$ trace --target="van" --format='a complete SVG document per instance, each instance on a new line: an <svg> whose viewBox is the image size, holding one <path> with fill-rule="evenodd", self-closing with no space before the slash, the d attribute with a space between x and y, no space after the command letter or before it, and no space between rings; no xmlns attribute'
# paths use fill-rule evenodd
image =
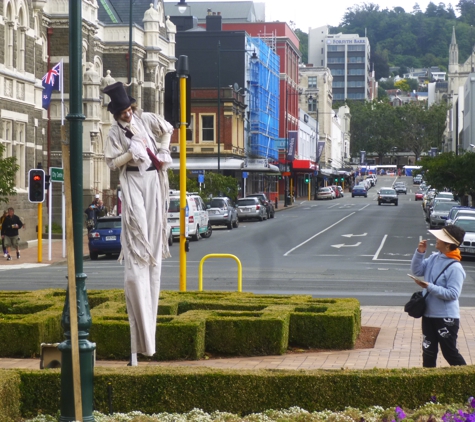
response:
<svg viewBox="0 0 475 422"><path fill-rule="evenodd" d="M211 236L212 230L211 226L209 222L208 212L202 199L199 195L192 193L186 193L186 205L188 212L188 217L185 226L185 237L190 237L194 240L200 240L201 237L208 238ZM173 238L180 238L180 191L170 191L170 203L168 209L168 223L171 228Z"/></svg>

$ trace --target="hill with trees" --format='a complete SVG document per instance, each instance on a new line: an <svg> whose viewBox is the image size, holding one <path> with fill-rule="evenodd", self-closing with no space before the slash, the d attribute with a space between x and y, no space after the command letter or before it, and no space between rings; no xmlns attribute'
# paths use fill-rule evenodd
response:
<svg viewBox="0 0 475 422"><path fill-rule="evenodd" d="M330 33L334 34L339 33L357 34L368 37L371 45L372 60L374 64L377 79L390 76L389 67L398 67L400 76L410 67L417 68L437 66L443 70L447 70L449 49L453 27L455 27L459 53L460 61L465 61L469 56L475 41L475 32L471 25L475 25L475 0L459 0L454 10L451 5L429 3L425 11L421 10L416 2L412 11L405 10L401 7L387 8L382 9L376 3L363 3L347 9L342 21L339 26L330 28ZM302 44L303 62L307 63L306 40L302 37L303 31L296 29Z"/></svg>

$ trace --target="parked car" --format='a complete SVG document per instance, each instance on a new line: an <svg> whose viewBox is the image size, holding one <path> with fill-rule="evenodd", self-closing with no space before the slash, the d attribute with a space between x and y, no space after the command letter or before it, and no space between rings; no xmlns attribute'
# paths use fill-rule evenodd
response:
<svg viewBox="0 0 475 422"><path fill-rule="evenodd" d="M338 190L338 186L334 185L331 185L330 187L335 193L335 198L339 198L340 196L340 191Z"/></svg>
<svg viewBox="0 0 475 422"><path fill-rule="evenodd" d="M381 188L381 189L378 193L378 205L380 205L384 203L389 203L389 204L393 203L396 206L398 206L398 195L395 189L391 188Z"/></svg>
<svg viewBox="0 0 475 422"><path fill-rule="evenodd" d="M393 188L396 192L397 194L402 193L407 194L407 188L404 182L395 182L393 186Z"/></svg>
<svg viewBox="0 0 475 422"><path fill-rule="evenodd" d="M430 216L433 211L435 205L440 202L446 202L451 203L453 207L454 206L460 205L459 202L448 199L450 198L437 196L433 198L426 204L425 215L426 213L426 221L429 222Z"/></svg>
<svg viewBox="0 0 475 422"><path fill-rule="evenodd" d="M88 244L90 259L93 260L97 260L99 255L106 254L106 255L117 254L121 253L121 244L120 240L121 232L121 216L116 216L114 217L106 217L98 218L94 227L88 234Z"/></svg>
<svg viewBox="0 0 475 422"><path fill-rule="evenodd" d="M264 204L266 208L267 218L274 218L275 214L275 209L274 205L272 201L268 199L265 193L256 193L254 194L246 195L246 197L257 197L261 199L261 200Z"/></svg>
<svg viewBox="0 0 475 422"><path fill-rule="evenodd" d="M423 192L421 191L417 191L415 194L415 201L419 201L418 200L422 201L423 199Z"/></svg>
<svg viewBox="0 0 475 422"><path fill-rule="evenodd" d="M454 205L453 201L440 201L435 204L433 209L429 217L429 224L431 230L436 228L445 226L448 215L450 211Z"/></svg>
<svg viewBox="0 0 475 422"><path fill-rule="evenodd" d="M364 196L366 199L367 195L367 190L365 186L361 185L357 185L352 188L352 198L356 196Z"/></svg>
<svg viewBox="0 0 475 422"><path fill-rule="evenodd" d="M186 205L188 209L188 218L186 222L187 226L185 229L185 233L194 240L198 241L201 237L208 238L212 235L212 229L209 223L209 217L208 212L203 200L199 195L191 193L186 193ZM180 191L171 191L170 196L170 203L168 209L168 223L172 230L172 236L179 239L180 233Z"/></svg>
<svg viewBox="0 0 475 422"><path fill-rule="evenodd" d="M436 190L434 189L429 189L424 195L422 205L424 212L426 209L427 203L434 197L436 196Z"/></svg>
<svg viewBox="0 0 475 422"><path fill-rule="evenodd" d="M237 212L239 221L242 221L252 219L257 219L262 221L267 219L267 210L265 205L262 200L258 197L246 197L244 198L238 199L236 204L237 208Z"/></svg>
<svg viewBox="0 0 475 422"><path fill-rule="evenodd" d="M471 207L463 206L453 206L449 212L445 224L449 225L453 224L454 220L460 216L475 216L475 208Z"/></svg>
<svg viewBox="0 0 475 422"><path fill-rule="evenodd" d="M207 206L209 217L209 221L212 226L226 226L230 230L233 228L238 228L239 222L237 210L233 202L230 198L226 197L216 197L211 199Z"/></svg>
<svg viewBox="0 0 475 422"><path fill-rule="evenodd" d="M337 187L339 191L340 197L344 197L344 192L342 187L341 186L337 186Z"/></svg>
<svg viewBox="0 0 475 422"><path fill-rule="evenodd" d="M462 243L459 248L462 256L469 257L475 257L475 217L462 216L455 219L453 224L457 226L462 228L466 232Z"/></svg>
<svg viewBox="0 0 475 422"><path fill-rule="evenodd" d="M335 193L333 189L329 187L320 187L317 191L317 200L327 199L331 200L335 198Z"/></svg>
<svg viewBox="0 0 475 422"><path fill-rule="evenodd" d="M372 185L375 186L377 182L377 175L375 174L369 174L367 177L367 179L370 179L370 182L372 178Z"/></svg>

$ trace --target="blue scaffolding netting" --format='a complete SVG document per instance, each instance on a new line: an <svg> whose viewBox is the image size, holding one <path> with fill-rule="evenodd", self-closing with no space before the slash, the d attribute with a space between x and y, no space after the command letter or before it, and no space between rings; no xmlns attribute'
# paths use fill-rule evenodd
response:
<svg viewBox="0 0 475 422"><path fill-rule="evenodd" d="M279 57L261 38L252 38L252 44L256 47L259 60L251 65L250 72L250 140L249 151L251 156L258 158L266 158L270 160L278 160L278 149L276 143L278 137L279 123L279 78L280 62Z"/></svg>

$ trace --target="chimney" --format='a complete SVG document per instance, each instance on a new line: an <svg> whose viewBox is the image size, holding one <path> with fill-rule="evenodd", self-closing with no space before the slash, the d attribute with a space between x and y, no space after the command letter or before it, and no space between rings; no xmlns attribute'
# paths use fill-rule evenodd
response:
<svg viewBox="0 0 475 422"><path fill-rule="evenodd" d="M211 14L209 9L207 16L206 17L206 30L209 31L222 31L222 17L220 12Z"/></svg>

